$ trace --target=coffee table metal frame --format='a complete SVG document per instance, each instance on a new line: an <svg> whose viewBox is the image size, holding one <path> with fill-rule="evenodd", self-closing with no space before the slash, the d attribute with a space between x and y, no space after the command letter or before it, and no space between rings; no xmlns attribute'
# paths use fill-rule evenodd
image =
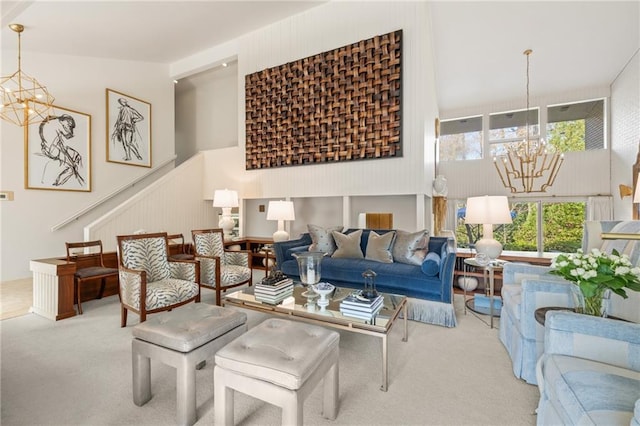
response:
<svg viewBox="0 0 640 426"><path fill-rule="evenodd" d="M381 338L382 342L382 384L379 390L388 391L388 335L400 313L402 312L404 326L402 342L406 342L408 338L407 311L407 296L384 293L384 306L374 320L370 321L344 316L340 313L339 306L341 299L357 290L348 288L336 287L326 313L321 313L316 306L314 311L307 307L306 300L303 294L307 289L299 284L295 284L293 297L296 303L283 303L276 305L270 304L256 300L253 294L253 287L224 295L222 302L223 306L233 306L271 314L320 325Z"/></svg>

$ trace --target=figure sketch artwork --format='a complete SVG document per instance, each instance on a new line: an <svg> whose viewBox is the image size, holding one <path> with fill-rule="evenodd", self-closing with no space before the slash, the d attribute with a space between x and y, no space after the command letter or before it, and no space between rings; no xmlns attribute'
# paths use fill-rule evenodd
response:
<svg viewBox="0 0 640 426"><path fill-rule="evenodd" d="M110 89L106 89L107 107L107 161L145 167L151 167L151 104L136 98Z"/></svg>
<svg viewBox="0 0 640 426"><path fill-rule="evenodd" d="M26 161L25 182L25 189L37 189L79 191L91 192L91 119L90 115L60 107L54 105L52 115L41 121L29 125L25 130L25 157Z"/></svg>

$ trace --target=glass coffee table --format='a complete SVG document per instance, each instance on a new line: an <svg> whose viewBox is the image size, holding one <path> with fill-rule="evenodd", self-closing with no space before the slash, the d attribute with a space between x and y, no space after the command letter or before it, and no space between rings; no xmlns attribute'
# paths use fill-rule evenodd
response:
<svg viewBox="0 0 640 426"><path fill-rule="evenodd" d="M401 313L404 326L404 333L402 341L406 342L408 337L407 318L407 296L381 293L384 297L383 307L377 315L371 320L366 320L345 316L340 313L340 301L357 290L349 288L336 287L334 292L330 296L330 302L324 311L320 311L315 303L309 303L305 295L313 292L300 284L295 284L293 296L276 305L258 301L253 294L253 287L224 295L222 302L223 306L234 306L249 309L260 312L287 317L291 319L314 323L318 325L379 337L382 341L382 384L380 389L387 392L388 384L388 334Z"/></svg>

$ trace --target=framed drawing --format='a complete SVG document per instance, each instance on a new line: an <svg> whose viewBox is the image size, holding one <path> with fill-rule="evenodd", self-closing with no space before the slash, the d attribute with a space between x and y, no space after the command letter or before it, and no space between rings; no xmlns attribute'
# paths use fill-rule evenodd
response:
<svg viewBox="0 0 640 426"><path fill-rule="evenodd" d="M107 161L112 162L145 167L151 167L151 104L147 102L111 89L106 89L106 145Z"/></svg>
<svg viewBox="0 0 640 426"><path fill-rule="evenodd" d="M25 126L25 189L31 189L78 191L91 192L91 115L54 105L52 115L41 121Z"/></svg>

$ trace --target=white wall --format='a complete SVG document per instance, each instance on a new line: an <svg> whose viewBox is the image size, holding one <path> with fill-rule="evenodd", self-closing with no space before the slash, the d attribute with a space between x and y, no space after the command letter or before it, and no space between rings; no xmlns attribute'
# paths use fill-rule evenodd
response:
<svg viewBox="0 0 640 426"><path fill-rule="evenodd" d="M15 201L3 201L0 205L1 224L0 233L1 281L30 277L29 260L65 255L65 241L83 241L83 227L125 198L133 194L149 180L157 178L164 170L156 173L89 214L55 232L51 228L111 193L151 171L151 169L106 162L105 89L110 88L152 103L152 161L155 166L174 156L174 120L173 85L168 65L72 56L49 55L23 51L23 69L46 85L56 99L54 104L92 115L92 192L78 192L24 189L24 174L23 129L4 122L0 124L1 143L0 148L0 189L15 192ZM17 52L2 50L2 75L13 73ZM173 168L172 163L164 169Z"/></svg>
<svg viewBox="0 0 640 426"><path fill-rule="evenodd" d="M175 86L176 144L177 164L181 163L199 151L236 146L238 145L238 98L237 94L238 82L238 69L237 62L232 62L225 67L221 65L181 79Z"/></svg>
<svg viewBox="0 0 640 426"><path fill-rule="evenodd" d="M621 72L611 86L611 133L613 143L611 161L611 183L614 202L614 210L616 219L627 220L632 218L632 197L620 198L618 192L618 184L632 186L633 182L632 167L640 152L640 51L636 51L635 55Z"/></svg>
<svg viewBox="0 0 640 426"><path fill-rule="evenodd" d="M207 156L212 159L207 168L204 192L209 198L222 181L223 186L239 190L241 198L258 199L290 197L312 197L415 194L429 193L433 174L433 122L437 114L437 101L435 95L429 13L426 3L402 2L332 2L277 23L235 40L232 45L237 46L238 70L238 127L239 143L236 149L217 150ZM371 160L246 171L244 164L244 101L244 75L333 49L397 29L403 29L403 110L403 158ZM197 55L171 67L175 72L185 74L186 62L195 70L201 69L205 63L219 62L213 49L206 57ZM230 55L229 49L220 49L220 55Z"/></svg>

